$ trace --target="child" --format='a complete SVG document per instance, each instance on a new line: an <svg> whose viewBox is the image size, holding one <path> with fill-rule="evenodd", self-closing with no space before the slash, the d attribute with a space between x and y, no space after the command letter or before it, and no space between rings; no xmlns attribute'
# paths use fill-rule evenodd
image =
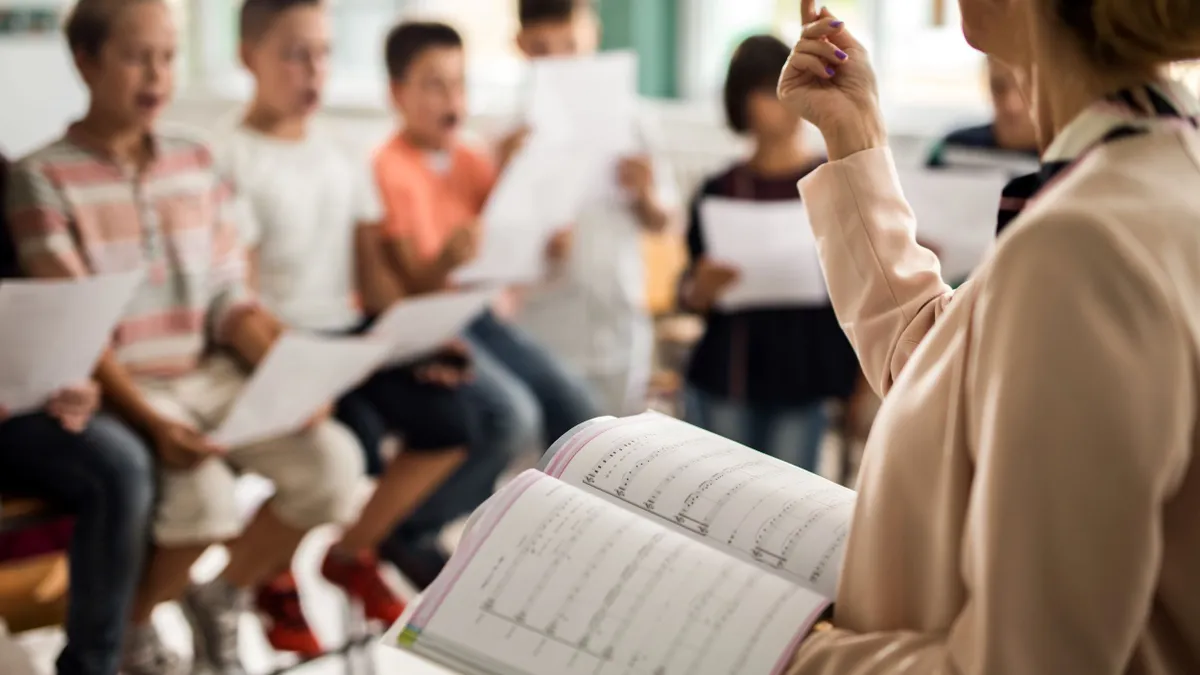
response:
<svg viewBox="0 0 1200 675"><path fill-rule="evenodd" d="M786 111L775 95L778 78L791 50L775 37L763 35L746 39L732 55L723 98L729 124L734 131L751 136L755 147L750 158L707 180L693 206L687 235L690 265L681 287L681 304L707 317L706 331L695 348L686 374L685 415L692 423L809 470L816 471L819 447L827 425L824 406L828 398L849 398L859 374L857 359L830 306L769 308L727 312L714 309L714 304L739 272L706 258L700 204L708 196L760 201L798 200L796 182L824 161L803 148L800 119Z"/></svg>
<svg viewBox="0 0 1200 675"><path fill-rule="evenodd" d="M80 0L66 23L67 40L90 96L88 112L63 137L22 161L14 173L11 189L12 227L23 268L35 276L77 276L142 269L146 274L96 371L108 406L153 442L161 468L154 551L134 606L122 671L128 675L160 675L181 672L177 658L164 648L149 619L156 604L180 598L193 627L197 665L228 675L244 673L237 656L238 623L250 590L283 565L308 530L321 524L348 521L353 515L353 493L362 473L362 454L350 432L320 414L296 433L245 447L217 448L203 435L219 423L248 380L245 368L261 362L282 327L250 298L227 186L217 178L209 151L200 144L155 131L155 120L172 96L176 33L170 9L164 0ZM275 483L275 495L244 530L235 492L238 471L259 473ZM229 562L217 580L188 589L190 566L212 543L231 541Z"/></svg>
<svg viewBox="0 0 1200 675"><path fill-rule="evenodd" d="M241 56L256 81L255 94L240 126L229 131L218 146L220 163L248 208L243 229L262 302L290 326L311 332L356 333L364 322L356 300L356 279L362 267L354 249L382 217L366 161L356 164L337 144L310 125L325 83L330 42L326 9L320 0L244 0L241 11ZM422 380L435 371L430 367L385 369L339 402L339 418L357 432L371 460L378 460L380 438L359 422L364 415L379 417L386 428L405 437L405 451L387 468L357 522L331 548L322 569L325 577L363 603L366 615L389 626L398 620L404 606L380 577L373 552L393 528L451 475L461 462L470 436L467 404L460 389ZM268 638L274 648L311 657L320 653L320 646L300 611L294 580L286 572L258 593L258 609L269 621Z"/></svg>
<svg viewBox="0 0 1200 675"><path fill-rule="evenodd" d="M142 570L154 500L154 476L151 452L125 425L109 415L93 416L100 401L99 390L93 381L61 390L40 413L12 417L0 406L0 493L41 498L74 517L69 555L70 577L66 631L67 644L58 658L57 672L62 675L107 675L117 671L129 611ZM4 209L0 209L0 279L17 276L19 268ZM0 155L0 204L6 192L7 160Z"/></svg>
<svg viewBox="0 0 1200 675"><path fill-rule="evenodd" d="M453 271L473 256L479 233L478 218L496 180L496 168L488 158L468 148L457 137L465 115L463 47L461 37L449 26L432 23L404 23L395 28L387 38L386 56L394 104L404 120L403 128L377 152L374 168L385 206L385 253L402 286L416 294L447 288ZM489 309L469 327L465 336L472 349L476 378L473 388L485 401L479 404L492 409L499 403L512 408L528 432L525 446L542 448L579 423L598 415L586 387L523 333L502 321Z"/></svg>
<svg viewBox="0 0 1200 675"><path fill-rule="evenodd" d="M1019 83L1012 69L992 58L986 60L986 70L990 99L993 111L993 121L989 124L957 130L949 134L934 147L927 161L929 168L952 168L956 165L948 152L957 149L996 151L1013 154L1036 164L1039 155L1037 133Z"/></svg>
<svg viewBox="0 0 1200 675"><path fill-rule="evenodd" d="M644 154L623 159L613 180L598 185L574 226L574 244L564 278L541 288L531 289L523 298L518 323L569 365L582 372L602 399L605 414L622 415L644 411L653 351L653 329L646 305L642 232L661 232L675 219L679 200L669 169ZM590 0L520 0L518 6L520 29L516 43L528 58L591 55L599 48L600 24ZM641 122L642 137L650 134Z"/></svg>

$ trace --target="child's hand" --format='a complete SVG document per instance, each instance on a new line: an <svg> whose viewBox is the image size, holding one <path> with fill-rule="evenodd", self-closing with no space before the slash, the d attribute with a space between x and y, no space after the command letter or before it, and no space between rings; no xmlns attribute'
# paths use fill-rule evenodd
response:
<svg viewBox="0 0 1200 675"><path fill-rule="evenodd" d="M68 431L74 433L80 433L85 429L99 405L100 399L99 389L95 382L89 382L64 388L55 394L53 398L47 403L46 411L54 418Z"/></svg>
<svg viewBox="0 0 1200 675"><path fill-rule="evenodd" d="M477 223L472 222L459 227L452 233L447 241L442 253L443 262L447 268L456 268L473 258L477 252L479 236L479 227Z"/></svg>
<svg viewBox="0 0 1200 675"><path fill-rule="evenodd" d="M714 262L707 258L702 258L696 263L692 275L691 288L686 302L693 308L700 311L707 311L720 298L733 282L737 280L740 274L736 268L725 264Z"/></svg>
<svg viewBox="0 0 1200 675"><path fill-rule="evenodd" d="M333 416L334 410L334 403L327 403L320 408L308 419L303 428L306 431L311 431L321 424L327 421Z"/></svg>
<svg viewBox="0 0 1200 675"><path fill-rule="evenodd" d="M163 464L169 468L179 470L190 470L212 457L224 455L225 451L207 440L200 432L190 425L165 420L151 432L156 452Z"/></svg>
<svg viewBox="0 0 1200 675"><path fill-rule="evenodd" d="M569 257L573 244L573 228L569 226L558 230L548 240L545 252L546 260L552 264L559 264L565 262Z"/></svg>
<svg viewBox="0 0 1200 675"><path fill-rule="evenodd" d="M642 156L628 157L621 160L618 166L618 181L622 189L635 201L647 200L653 191L654 183L654 173L653 164L649 156Z"/></svg>

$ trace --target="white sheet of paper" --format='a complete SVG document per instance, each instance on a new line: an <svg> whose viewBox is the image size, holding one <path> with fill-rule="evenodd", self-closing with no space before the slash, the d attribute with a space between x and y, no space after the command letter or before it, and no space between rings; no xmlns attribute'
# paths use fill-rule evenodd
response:
<svg viewBox="0 0 1200 675"><path fill-rule="evenodd" d="M1038 159L1022 153L958 147L947 147L942 154L942 158L947 168L942 171L967 170L997 172L1015 176L1036 172L1040 168Z"/></svg>
<svg viewBox="0 0 1200 675"><path fill-rule="evenodd" d="M209 435L213 443L229 448L240 447L290 433L299 429L320 409L354 387L387 360L388 345L359 338L334 338L288 332L275 343L263 361L256 369L218 429Z"/></svg>
<svg viewBox="0 0 1200 675"><path fill-rule="evenodd" d="M532 66L531 95L526 112L528 122L534 134L560 142L583 142L595 147L603 147L621 155L636 150L637 77L638 63L636 53L629 51L612 51L592 56L537 59Z"/></svg>
<svg viewBox="0 0 1200 675"><path fill-rule="evenodd" d="M141 271L58 281L32 280L4 281L0 286L0 404L12 415L39 409L57 390L88 379L105 347L109 344L114 327L120 319L143 275Z"/></svg>
<svg viewBox="0 0 1200 675"><path fill-rule="evenodd" d="M801 201L760 202L708 197L701 205L701 221L708 255L713 261L731 265L739 270L740 276L718 301L718 307L729 310L774 306L810 306L827 304L829 300L807 212Z"/></svg>
<svg viewBox="0 0 1200 675"><path fill-rule="evenodd" d="M998 208L1002 191L1009 179L1005 173L992 172L933 170L918 169L900 172L900 180L904 193L916 216L918 237L939 248L943 276L948 280L955 280L968 276L984 258L995 242Z"/></svg>
<svg viewBox="0 0 1200 675"><path fill-rule="evenodd" d="M500 178L482 213L482 238L477 256L454 272L452 279L461 284L533 282L546 274L545 247L554 231L570 225L578 213L598 167L591 152L548 141L532 138L514 157Z"/></svg>
<svg viewBox="0 0 1200 675"><path fill-rule="evenodd" d="M381 315L372 328L368 337L388 346L389 362L399 364L410 362L433 351L463 331L471 321L482 313L498 294L498 289L489 288L469 291L453 291L423 296L397 303Z"/></svg>

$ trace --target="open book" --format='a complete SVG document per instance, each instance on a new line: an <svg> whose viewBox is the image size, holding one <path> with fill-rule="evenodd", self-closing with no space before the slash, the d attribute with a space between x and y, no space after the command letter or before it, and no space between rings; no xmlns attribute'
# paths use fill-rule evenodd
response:
<svg viewBox="0 0 1200 675"><path fill-rule="evenodd" d="M444 572L384 639L390 644L462 673L495 675L717 675L773 675L782 672L815 619L828 607L835 590L855 498L853 491L719 436L654 412L625 418L599 418L576 427L548 450L538 471L528 470L502 489L473 515L463 540Z"/></svg>

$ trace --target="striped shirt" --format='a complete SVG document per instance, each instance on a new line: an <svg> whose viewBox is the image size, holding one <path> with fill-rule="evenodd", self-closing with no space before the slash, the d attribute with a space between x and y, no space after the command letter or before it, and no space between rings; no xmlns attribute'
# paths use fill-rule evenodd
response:
<svg viewBox="0 0 1200 675"><path fill-rule="evenodd" d="M1040 171L1015 178L1003 190L997 218L997 235L1018 217L1029 202L1090 150L1105 143L1145 133L1168 119L1194 128L1198 125L1197 116L1200 111L1191 95L1178 83L1162 81L1116 92L1087 110L1070 127L1072 133L1059 136L1043 154Z"/></svg>
<svg viewBox="0 0 1200 675"><path fill-rule="evenodd" d="M230 187L217 177L209 150L198 142L157 133L147 138L152 159L142 172L121 164L72 126L64 137L20 161L11 173L7 199L9 224L17 255L24 268L49 260L66 273L77 276L143 270L146 275L115 331L113 346L117 359L138 377L174 377L194 370L210 343L222 344L234 315L250 305L244 254L239 245Z"/></svg>

